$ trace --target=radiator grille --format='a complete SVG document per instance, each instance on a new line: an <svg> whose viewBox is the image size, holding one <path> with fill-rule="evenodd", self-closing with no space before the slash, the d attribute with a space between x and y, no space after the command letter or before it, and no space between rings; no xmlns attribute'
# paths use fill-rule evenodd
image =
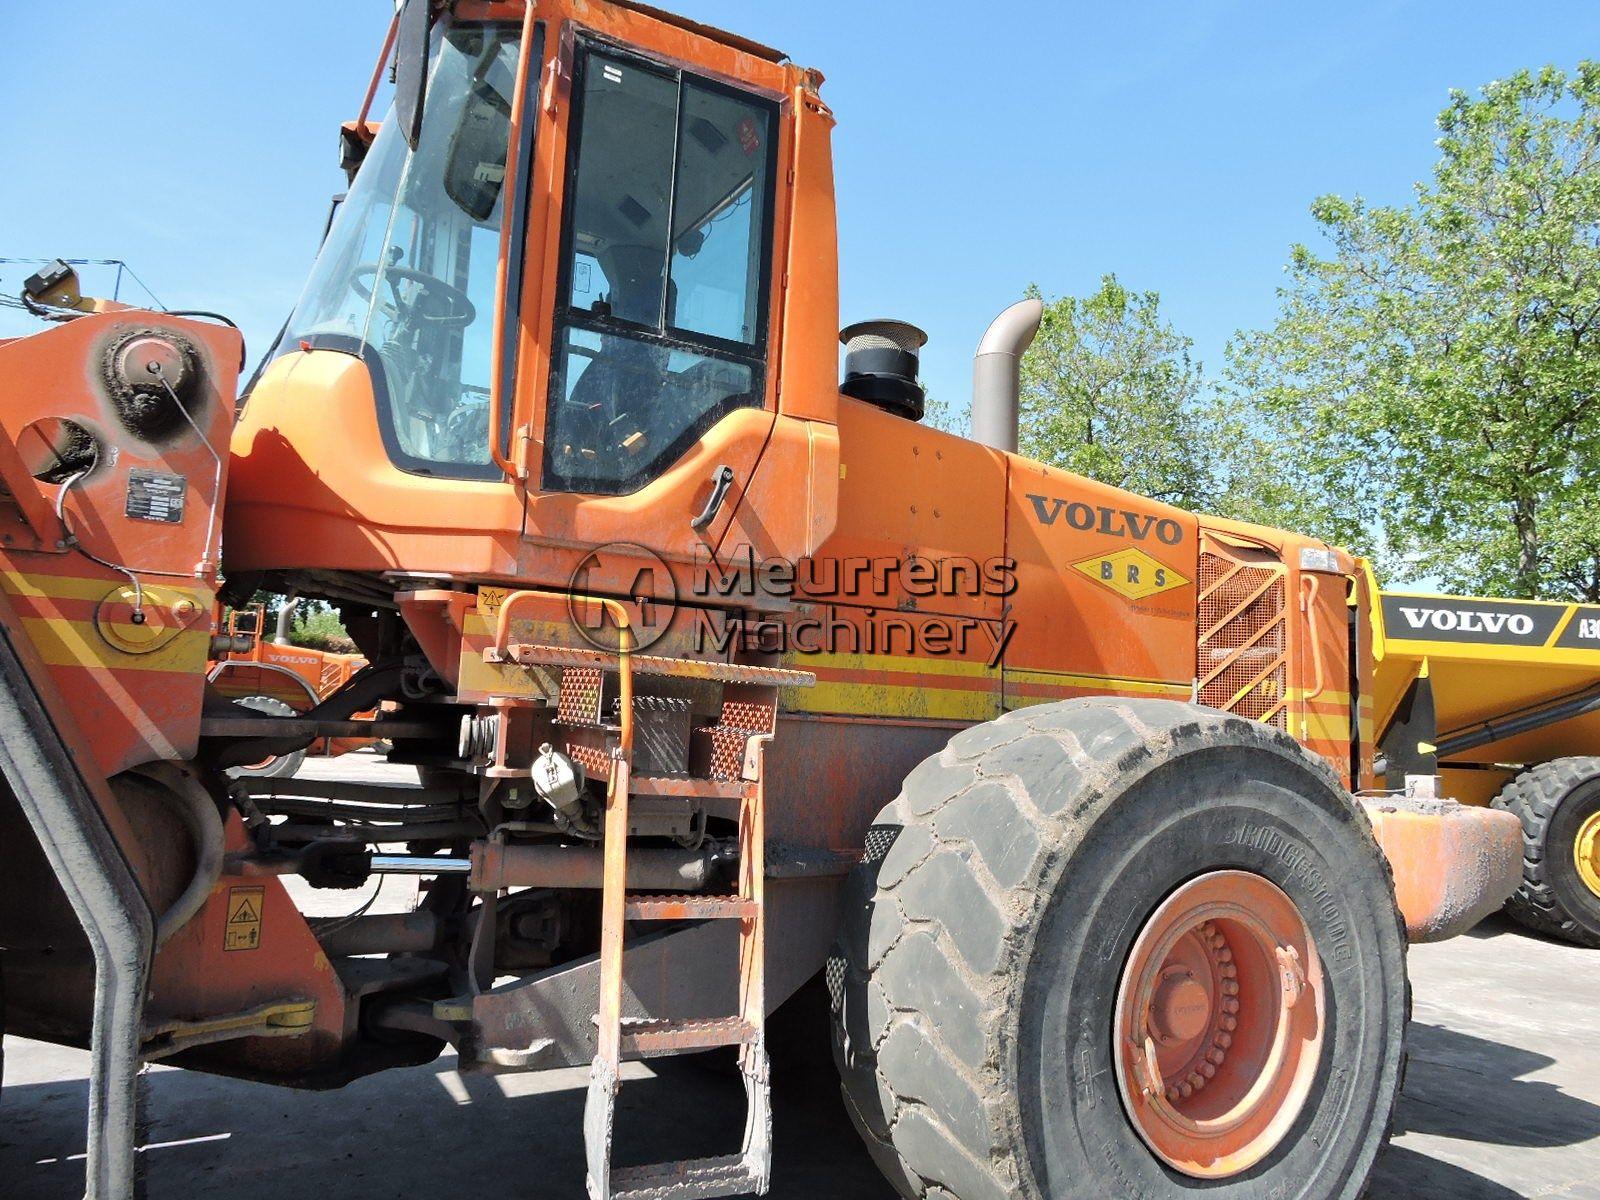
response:
<svg viewBox="0 0 1600 1200"><path fill-rule="evenodd" d="M1282 728L1286 725L1287 651L1284 570L1280 564L1251 562L1208 547L1200 554L1197 673L1199 702Z"/></svg>

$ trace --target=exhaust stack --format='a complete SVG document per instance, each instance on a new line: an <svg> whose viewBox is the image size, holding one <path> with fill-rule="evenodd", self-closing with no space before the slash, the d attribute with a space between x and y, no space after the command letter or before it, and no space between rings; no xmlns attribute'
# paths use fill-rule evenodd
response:
<svg viewBox="0 0 1600 1200"><path fill-rule="evenodd" d="M1020 358L1035 338L1042 320L1043 306L1041 299L1034 298L1021 301L1004 310L991 324L980 341L974 362L971 433L972 440L1005 452L1016 452L1018 443L1020 376Z"/></svg>

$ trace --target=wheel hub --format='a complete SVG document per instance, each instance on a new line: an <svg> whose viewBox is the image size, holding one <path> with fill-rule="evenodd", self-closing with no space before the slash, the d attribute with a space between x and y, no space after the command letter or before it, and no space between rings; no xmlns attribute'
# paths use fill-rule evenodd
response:
<svg viewBox="0 0 1600 1200"><path fill-rule="evenodd" d="M1218 1178L1241 1173L1260 1161L1281 1141L1307 1101L1322 1053L1324 1001L1321 966L1308 928L1290 897L1264 877L1243 871L1221 871L1202 876L1179 888L1151 917L1135 940L1119 989L1114 1026L1114 1053L1119 1085L1131 1123L1152 1152L1174 1169L1197 1178Z"/></svg>
<svg viewBox="0 0 1600 1200"><path fill-rule="evenodd" d="M1207 987L1186 968L1168 967L1156 989L1149 1012L1148 1024L1157 1041L1164 1045L1178 1044L1196 1037L1210 1025L1212 1011L1211 995Z"/></svg>
<svg viewBox="0 0 1600 1200"><path fill-rule="evenodd" d="M1600 811L1590 815L1580 828L1574 846L1575 862L1581 881L1595 895L1600 898Z"/></svg>

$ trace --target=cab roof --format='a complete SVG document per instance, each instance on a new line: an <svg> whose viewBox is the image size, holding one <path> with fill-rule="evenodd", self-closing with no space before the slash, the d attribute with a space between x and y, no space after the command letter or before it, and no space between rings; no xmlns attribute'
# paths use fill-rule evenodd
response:
<svg viewBox="0 0 1600 1200"><path fill-rule="evenodd" d="M784 52L743 37L634 0L610 0L615 6L638 12L652 18L710 39L773 63L786 63L790 57Z"/></svg>

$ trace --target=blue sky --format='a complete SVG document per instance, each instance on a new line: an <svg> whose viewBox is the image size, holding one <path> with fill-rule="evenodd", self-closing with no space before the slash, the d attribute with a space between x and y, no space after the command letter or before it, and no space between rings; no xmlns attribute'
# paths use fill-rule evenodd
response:
<svg viewBox="0 0 1600 1200"><path fill-rule="evenodd" d="M923 371L933 391L957 407L966 404L970 353L988 318L1035 281L1050 294L1087 292L1109 270L1133 287L1159 290L1170 317L1214 368L1232 331L1270 321L1290 242L1313 235L1307 204L1325 190L1402 202L1433 162L1433 119L1451 87L1472 88L1524 65L1571 63L1600 47L1600 4L1550 1L1530 5L1451 0L1277 4L1191 0L1139 4L886 2L675 0L685 14L773 44L829 75L824 92L840 118L836 146L842 250L843 321L893 314L930 330ZM337 123L354 116L390 11L390 0L275 0L270 4L88 0L70 5L9 4L0 51L0 256L122 257L169 306L217 308L234 316L249 334L253 356L280 325L306 277L331 195L344 187L335 152ZM12 311L0 308L0 337L31 328ZM0 265L0 288L14 295L26 271Z"/></svg>

